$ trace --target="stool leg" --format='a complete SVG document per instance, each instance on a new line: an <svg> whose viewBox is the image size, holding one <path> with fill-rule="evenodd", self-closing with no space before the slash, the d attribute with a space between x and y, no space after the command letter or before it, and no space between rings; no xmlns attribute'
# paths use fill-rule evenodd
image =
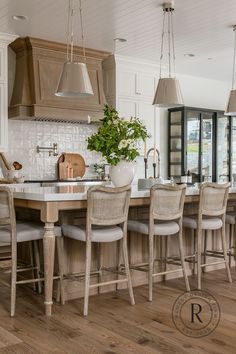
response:
<svg viewBox="0 0 236 354"><path fill-rule="evenodd" d="M102 269L101 271L103 261L102 257L103 257L102 249L102 245L98 242L96 246L97 246L97 267L99 272L98 277L98 282L99 284L102 280ZM98 294L102 293L101 292L101 287L98 287Z"/></svg>
<svg viewBox="0 0 236 354"><path fill-rule="evenodd" d="M202 231L203 230L199 229L197 231L197 284L198 282L197 287L200 291L201 289L201 257L202 239Z"/></svg>
<svg viewBox="0 0 236 354"><path fill-rule="evenodd" d="M224 257L226 269L227 274L229 282L230 282L231 284L232 280L231 274L228 261L227 252L226 242L225 233L225 226L224 224L221 230L222 245Z"/></svg>
<svg viewBox="0 0 236 354"><path fill-rule="evenodd" d="M163 236L165 237L164 242L165 251L164 260L164 270L166 273L167 269L167 263L168 255L169 237L167 236ZM164 274L164 281L166 281L166 274Z"/></svg>
<svg viewBox="0 0 236 354"><path fill-rule="evenodd" d="M32 279L35 279L34 261L33 250L33 243L31 240L29 243L30 262L30 265L32 269ZM33 291L36 291L36 283L34 282L32 283Z"/></svg>
<svg viewBox="0 0 236 354"><path fill-rule="evenodd" d="M233 230L234 232L233 227L233 225L229 225L229 243L228 247L229 253L229 266L231 269L232 259L231 257L233 256L232 249L232 242Z"/></svg>
<svg viewBox="0 0 236 354"><path fill-rule="evenodd" d="M85 317L86 316L88 315L88 310L89 294L90 278L91 260L91 240L87 240L86 243L86 255L85 274L85 284L84 303L84 309L83 313Z"/></svg>
<svg viewBox="0 0 236 354"><path fill-rule="evenodd" d="M186 270L186 266L184 256L183 239L182 232L182 228L180 224L179 237L179 247L181 262L182 267L183 271L183 274L185 282L186 290L189 291L190 291L190 288L187 274Z"/></svg>
<svg viewBox="0 0 236 354"><path fill-rule="evenodd" d="M194 256L193 265L192 273L194 276L197 272L196 271L197 255L196 244L197 238L196 233L196 229L193 229L193 252Z"/></svg>
<svg viewBox="0 0 236 354"><path fill-rule="evenodd" d="M207 247L208 236L208 232L207 230L203 230L203 238L204 248L204 252L203 261L205 265L207 263L207 259L206 255ZM204 273L206 272L206 267L202 267L203 274Z"/></svg>
<svg viewBox="0 0 236 354"><path fill-rule="evenodd" d="M36 268L37 268L36 271L37 279L40 279L40 258L39 253L38 240L34 240L36 241L33 241L34 253ZM36 284L38 284L38 293L41 294L42 292L42 282L40 281Z"/></svg>
<svg viewBox="0 0 236 354"><path fill-rule="evenodd" d="M153 241L154 237L152 233L150 233L149 236L149 265L148 278L149 286L149 301L152 301L152 297L153 279L153 272L154 262L153 245Z"/></svg>
<svg viewBox="0 0 236 354"><path fill-rule="evenodd" d="M131 279L129 265L128 253L127 248L127 235L125 231L124 232L124 236L122 241L123 245L123 254L125 267L127 279L128 284L128 288L131 302L131 305L134 305L135 303L133 292L132 284Z"/></svg>
<svg viewBox="0 0 236 354"><path fill-rule="evenodd" d="M17 272L17 246L16 242L13 242L11 246L12 250L12 258L11 263L12 261L11 268L11 307L10 312L12 318L15 314L16 295L16 290Z"/></svg>
<svg viewBox="0 0 236 354"><path fill-rule="evenodd" d="M57 248L58 260L59 274L60 278L59 282L60 292L61 304L63 305L65 304L65 300L64 283L63 279L64 275L64 237L62 236L56 238ZM58 293L59 295L59 290ZM59 302L59 299L58 300Z"/></svg>

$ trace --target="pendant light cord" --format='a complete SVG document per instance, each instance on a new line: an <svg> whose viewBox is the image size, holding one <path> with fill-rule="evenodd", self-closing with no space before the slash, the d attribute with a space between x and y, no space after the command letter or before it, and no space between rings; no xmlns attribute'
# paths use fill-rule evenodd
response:
<svg viewBox="0 0 236 354"><path fill-rule="evenodd" d="M84 61L86 61L85 45L84 30L83 24L82 11L82 0L79 0L79 4L80 8L79 7L80 17L81 33L82 44L83 52Z"/></svg>
<svg viewBox="0 0 236 354"><path fill-rule="evenodd" d="M175 78L176 75L175 60L175 46L174 33L173 18L173 11L171 11L171 29L172 43L173 59L173 74Z"/></svg>
<svg viewBox="0 0 236 354"><path fill-rule="evenodd" d="M74 29L73 31L74 23L74 0L69 0L68 5L68 12L67 31L67 48L66 53L67 57L67 61L73 62L74 41Z"/></svg>
<svg viewBox="0 0 236 354"><path fill-rule="evenodd" d="M163 17L162 33L161 40L161 48L160 63L160 75L159 75L161 79L162 72L162 68L163 54L164 41L165 27L165 18L166 12L164 12Z"/></svg>
<svg viewBox="0 0 236 354"><path fill-rule="evenodd" d="M170 23L170 12L168 12L168 63L169 79L171 76L171 38Z"/></svg>
<svg viewBox="0 0 236 354"><path fill-rule="evenodd" d="M168 66L169 78L176 75L175 64L175 48L174 39L173 18L173 10L172 8L166 9L164 7L163 12L163 22L162 26L161 45L160 66L160 79L162 75L162 74L163 52L164 48L165 30L166 24L165 25L166 17L166 12L168 17L167 20L167 30L168 50Z"/></svg>
<svg viewBox="0 0 236 354"><path fill-rule="evenodd" d="M232 84L232 91L234 88L235 72L235 67L236 51L236 27L234 27L234 47L233 62L233 69Z"/></svg>

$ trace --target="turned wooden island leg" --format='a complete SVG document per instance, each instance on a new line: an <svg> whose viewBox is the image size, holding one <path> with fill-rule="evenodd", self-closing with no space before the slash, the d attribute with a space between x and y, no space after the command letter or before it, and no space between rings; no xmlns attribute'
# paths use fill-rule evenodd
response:
<svg viewBox="0 0 236 354"><path fill-rule="evenodd" d="M44 256L44 262L45 294L45 313L47 316L51 316L52 311L52 307L53 301L52 302L53 284L54 263L55 245L54 223L45 222L45 232L43 240Z"/></svg>

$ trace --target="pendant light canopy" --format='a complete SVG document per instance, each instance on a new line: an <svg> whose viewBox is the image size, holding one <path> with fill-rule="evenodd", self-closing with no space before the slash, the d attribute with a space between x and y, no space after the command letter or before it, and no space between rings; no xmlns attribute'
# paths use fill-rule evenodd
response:
<svg viewBox="0 0 236 354"><path fill-rule="evenodd" d="M233 65L232 84L232 88L230 92L226 109L225 114L226 115L236 116L236 89L234 88L235 74L235 66L236 48L236 25L233 26L234 36L234 46L233 61Z"/></svg>
<svg viewBox="0 0 236 354"><path fill-rule="evenodd" d="M163 15L162 38L161 45L160 68L160 76L153 102L153 105L169 108L184 105L183 99L180 87L179 82L175 77L175 53L174 42L173 19L174 3L175 2L171 1L163 4ZM165 32L166 22L166 16L167 18L167 22L168 44L168 77L162 79L162 70L163 52ZM173 68L171 67L173 63Z"/></svg>
<svg viewBox="0 0 236 354"><path fill-rule="evenodd" d="M88 72L86 64L85 46L84 39L84 34L82 16L82 5L81 0L79 0L79 7L81 30L81 34L83 49L83 54L84 62L75 62L74 59L74 17L75 11L74 4L74 0L68 0L69 4L68 11L67 38L67 61L64 63L63 68L55 95L62 97L83 97L93 95L93 91Z"/></svg>

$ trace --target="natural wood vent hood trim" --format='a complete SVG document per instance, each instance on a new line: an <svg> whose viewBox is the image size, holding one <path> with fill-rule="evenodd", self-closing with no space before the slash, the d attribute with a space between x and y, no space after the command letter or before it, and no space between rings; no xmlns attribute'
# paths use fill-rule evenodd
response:
<svg viewBox="0 0 236 354"><path fill-rule="evenodd" d="M90 115L92 122L97 122L103 115L103 108L105 101L103 90L102 60L107 57L110 53L98 50L86 49L86 61L90 77L94 92L94 95L88 98L65 98L54 96L63 64L66 59L66 46L65 44L34 38L27 37L16 39L10 46L12 50L16 53L16 71L12 97L9 108L9 119L51 120L77 122L87 122ZM82 59L82 47L75 47L75 57L77 61Z"/></svg>

